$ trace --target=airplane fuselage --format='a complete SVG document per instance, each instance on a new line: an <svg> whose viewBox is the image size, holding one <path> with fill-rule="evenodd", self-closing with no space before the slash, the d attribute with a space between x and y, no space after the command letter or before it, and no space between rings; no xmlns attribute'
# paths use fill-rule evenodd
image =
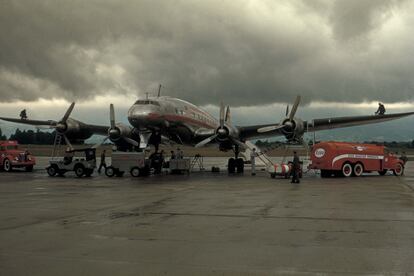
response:
<svg viewBox="0 0 414 276"><path fill-rule="evenodd" d="M193 144L197 142L196 132L201 129L208 130L214 130L218 127L219 123L217 119L207 112L196 106L188 102L176 98L168 97L150 97L146 99L139 99L131 107L128 112L128 121L134 128L141 131L146 130L157 131L171 139L179 143L189 144Z"/></svg>

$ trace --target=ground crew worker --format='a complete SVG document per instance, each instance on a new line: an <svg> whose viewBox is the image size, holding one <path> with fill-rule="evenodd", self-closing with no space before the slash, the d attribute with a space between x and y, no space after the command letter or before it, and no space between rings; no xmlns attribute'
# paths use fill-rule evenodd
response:
<svg viewBox="0 0 414 276"><path fill-rule="evenodd" d="M402 154L400 158L403 162L404 164L405 165L408 160L408 157L407 157L405 152L402 152Z"/></svg>
<svg viewBox="0 0 414 276"><path fill-rule="evenodd" d="M254 176L256 175L255 158L257 156L256 152L256 148L253 148L250 154L251 168L251 175Z"/></svg>
<svg viewBox="0 0 414 276"><path fill-rule="evenodd" d="M70 149L72 148L68 147L67 148L65 152L64 159L64 164L67 165L71 163L73 159L74 155L74 152Z"/></svg>
<svg viewBox="0 0 414 276"><path fill-rule="evenodd" d="M173 160L171 159L176 159L176 155L174 151L173 150L169 153L171 153L171 155L170 159Z"/></svg>
<svg viewBox="0 0 414 276"><path fill-rule="evenodd" d="M378 103L378 108L376 112L375 111L375 115L384 115L386 110L385 111L385 107L382 103Z"/></svg>
<svg viewBox="0 0 414 276"><path fill-rule="evenodd" d="M294 155L292 165L292 179L291 183L300 183L299 177L300 165L300 161L299 156L298 156L296 151L294 151Z"/></svg>
<svg viewBox="0 0 414 276"><path fill-rule="evenodd" d="M181 148L177 148L176 157L176 159L182 159L183 157L183 152L179 149Z"/></svg>
<svg viewBox="0 0 414 276"><path fill-rule="evenodd" d="M101 154L100 163L98 170L99 175L101 173L101 169L104 168L106 171L107 166L106 165L106 150L103 150Z"/></svg>
<svg viewBox="0 0 414 276"><path fill-rule="evenodd" d="M21 120L26 120L27 118L26 110L24 109L20 112L20 116Z"/></svg>

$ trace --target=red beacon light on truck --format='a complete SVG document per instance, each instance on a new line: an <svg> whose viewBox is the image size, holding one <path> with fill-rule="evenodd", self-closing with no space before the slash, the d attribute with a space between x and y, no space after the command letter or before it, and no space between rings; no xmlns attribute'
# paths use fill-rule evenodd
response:
<svg viewBox="0 0 414 276"><path fill-rule="evenodd" d="M321 177L328 177L333 175L338 176L343 176L347 177L352 176L360 176L365 172L371 172L376 171L381 175L385 175L388 171L392 171L397 176L403 175L404 169L404 162L382 145L350 143L346 142L322 142L312 146L311 157L311 162L308 168L311 169L317 169L321 171Z"/></svg>
<svg viewBox="0 0 414 276"><path fill-rule="evenodd" d="M16 168L25 168L26 171L32 171L36 161L35 157L28 152L29 151L19 150L18 143L17 141L0 141L0 170L5 170L3 171L9 172Z"/></svg>

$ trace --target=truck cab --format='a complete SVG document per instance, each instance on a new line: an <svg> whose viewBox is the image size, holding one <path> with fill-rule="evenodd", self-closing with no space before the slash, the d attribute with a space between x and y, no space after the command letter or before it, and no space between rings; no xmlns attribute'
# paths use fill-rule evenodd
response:
<svg viewBox="0 0 414 276"><path fill-rule="evenodd" d="M32 171L34 166L36 163L35 157L31 153L26 150L19 150L19 146L17 141L0 141L0 169L10 173L14 168L23 168L27 171Z"/></svg>

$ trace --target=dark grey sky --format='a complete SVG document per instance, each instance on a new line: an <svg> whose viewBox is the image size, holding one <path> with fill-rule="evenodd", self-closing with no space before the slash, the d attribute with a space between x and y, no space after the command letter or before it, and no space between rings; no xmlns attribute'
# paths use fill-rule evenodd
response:
<svg viewBox="0 0 414 276"><path fill-rule="evenodd" d="M35 1L3 0L0 4L0 102L35 101L41 98L62 98L68 100L91 100L97 95L143 95L146 91L155 92L159 83L165 85L163 93L185 99L201 105L216 104L221 101L237 106L260 105L279 102L291 102L295 94L301 94L305 101L349 102L372 101L397 102L414 101L414 60L412 56L414 44L414 3L410 1L372 0L343 0L229 1L210 0L200 1L114 1L74 1L39 0Z"/></svg>

